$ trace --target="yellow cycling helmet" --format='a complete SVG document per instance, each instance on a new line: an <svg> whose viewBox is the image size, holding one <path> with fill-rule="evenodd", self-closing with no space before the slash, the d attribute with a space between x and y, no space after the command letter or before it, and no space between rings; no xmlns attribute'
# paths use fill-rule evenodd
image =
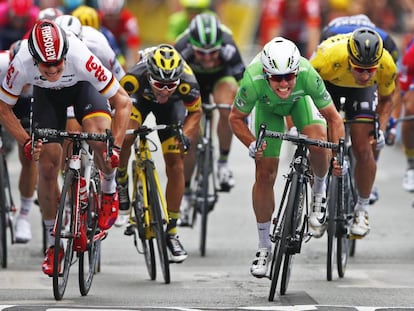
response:
<svg viewBox="0 0 414 311"><path fill-rule="evenodd" d="M183 72L183 61L180 55L174 47L168 44L162 44L153 49L149 54L147 58L147 68L151 76L154 80L166 82L174 81L178 80L181 76Z"/></svg>
<svg viewBox="0 0 414 311"><path fill-rule="evenodd" d="M195 9L204 10L209 8L211 4L211 1L209 0L180 0L180 3L183 8L190 9Z"/></svg>
<svg viewBox="0 0 414 311"><path fill-rule="evenodd" d="M72 12L72 15L78 18L80 21L82 25L90 26L96 29L100 29L100 24L99 17L97 11L93 8L85 5L81 5L83 6L80 6Z"/></svg>
<svg viewBox="0 0 414 311"><path fill-rule="evenodd" d="M375 30L366 27L362 27L355 30L351 35L348 41L348 53L352 63L358 66L369 67L376 66L381 58L383 51L383 42L379 34Z"/></svg>

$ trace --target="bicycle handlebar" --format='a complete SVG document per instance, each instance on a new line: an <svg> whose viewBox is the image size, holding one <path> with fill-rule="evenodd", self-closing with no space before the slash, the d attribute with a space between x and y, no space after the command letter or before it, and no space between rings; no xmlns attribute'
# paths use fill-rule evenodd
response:
<svg viewBox="0 0 414 311"><path fill-rule="evenodd" d="M108 157L112 156L112 149L114 146L113 141L113 137L112 133L110 129L106 129L106 134L100 133L78 132L71 132L62 130L47 128L38 128L34 129L32 134L33 136L32 142L33 142L39 139L43 140L49 138L59 139L60 138L75 140L79 141L86 140L106 142L107 146L107 155Z"/></svg>
<svg viewBox="0 0 414 311"><path fill-rule="evenodd" d="M232 107L232 105L230 104L225 104L207 103L202 103L202 107L203 111L210 112L216 109L226 109L230 110Z"/></svg>
<svg viewBox="0 0 414 311"><path fill-rule="evenodd" d="M266 125L261 123L256 143L256 148L259 148L263 142L264 138L267 137L277 138L283 140L290 141L296 144L301 145L311 145L329 149L336 151L340 150L339 149L339 144L327 141L315 139L307 138L307 136L302 134L297 135L297 136L285 133L266 130Z"/></svg>
<svg viewBox="0 0 414 311"><path fill-rule="evenodd" d="M126 135L137 135L141 137L144 137L151 133L151 132L161 130L172 129L176 134L176 136L183 146L184 151L188 151L189 147L189 143L188 138L184 135L183 130L183 126L182 122L178 122L177 124L168 124L170 125L162 124L156 125L151 127L145 126L141 126L137 129L129 129L126 131Z"/></svg>

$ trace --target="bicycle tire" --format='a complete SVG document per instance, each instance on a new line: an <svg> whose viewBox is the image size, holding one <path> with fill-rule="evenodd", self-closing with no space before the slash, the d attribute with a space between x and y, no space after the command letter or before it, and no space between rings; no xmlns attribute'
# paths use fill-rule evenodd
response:
<svg viewBox="0 0 414 311"><path fill-rule="evenodd" d="M155 237L157 241L157 246L160 264L165 284L170 284L170 271L168 254L166 242L166 234L164 228L164 221L162 217L162 213L158 190L155 180L154 171L155 168L151 162L146 162L145 171L146 169L147 187L148 195L150 212L151 218L151 227L155 234Z"/></svg>
<svg viewBox="0 0 414 311"><path fill-rule="evenodd" d="M72 264L72 260L74 252L73 250L74 222L73 215L64 215L65 207L65 203L67 196L72 206L71 210L73 213L73 203L70 198L74 197L75 193L73 193L74 173L72 170L68 170L65 174L60 200L57 213L55 228L56 228L55 233L54 256L53 261L53 292L56 300L62 300L68 281L70 268ZM64 250L63 265L60 264L58 256L61 248ZM69 222L69 230L66 229L67 225L66 223L67 219L66 217L70 217ZM58 269L62 267L62 272Z"/></svg>
<svg viewBox="0 0 414 311"><path fill-rule="evenodd" d="M333 277L334 261L335 254L334 251L334 246L336 230L336 215L337 213L336 208L339 199L338 194L338 180L334 175L330 175L328 182L328 195L327 206L328 210L327 227L327 263L326 268L327 276L327 280L331 281Z"/></svg>
<svg viewBox="0 0 414 311"><path fill-rule="evenodd" d="M208 216L210 208L209 203L209 197L210 177L212 173L213 175L212 169L213 165L212 160L212 153L211 146L208 142L204 147L203 151L204 153L202 159L204 160L201 164L202 170L200 176L202 176L200 198L200 213L201 217L200 240L200 248L199 246L201 256L204 257L206 252L207 232Z"/></svg>
<svg viewBox="0 0 414 311"><path fill-rule="evenodd" d="M342 200L338 210L338 218L342 221L338 223L337 236L337 264L338 274L340 278L344 277L348 260L351 255L352 249L352 245L356 246L349 238L349 229L352 223L352 219L354 204L355 206L356 195L352 189L353 186L351 178L352 178L349 171L343 178L343 182L342 189L343 187L342 195L340 199Z"/></svg>
<svg viewBox="0 0 414 311"><path fill-rule="evenodd" d="M6 171L4 165L3 165L5 160L4 155L0 153L0 210L0 256L1 264L2 268L7 268L8 263L7 261L8 257L7 240L7 227L11 225L8 220L8 213L7 211L8 207L6 203L5 182L5 175Z"/></svg>
<svg viewBox="0 0 414 311"><path fill-rule="evenodd" d="M100 198L98 190L101 187L95 183L100 183L99 179L90 178L88 207L80 213L86 213L86 219L88 244L86 252L78 252L79 260L79 268L78 275L80 292L82 296L86 296L91 288L94 276L97 271L97 266L100 257L101 239L94 236L98 231L98 210Z"/></svg>
<svg viewBox="0 0 414 311"><path fill-rule="evenodd" d="M133 195L133 200L132 205L134 213L135 229L136 231L134 236L134 240L135 246L138 252L144 255L145 262L149 276L151 280L156 280L156 263L154 245L154 241L153 237L147 237L147 232L150 228L146 228L144 217L144 207L141 181L139 180L138 176L136 176L134 171L133 173L135 177ZM133 167L135 167L136 163L134 159L133 163ZM141 248L138 247L138 243L140 243Z"/></svg>
<svg viewBox="0 0 414 311"><path fill-rule="evenodd" d="M283 258L284 258L287 247L288 239L289 235L292 231L292 225L291 221L293 212L294 202L295 202L298 176L295 174L293 174L292 179L287 181L289 184L289 191L288 196L280 223L280 241L277 243L275 245L272 257L271 278L271 283L270 290L268 298L269 301L273 301L276 290ZM282 203L284 200L282 197Z"/></svg>
<svg viewBox="0 0 414 311"><path fill-rule="evenodd" d="M296 189L297 189L293 203L293 207L291 210L291 214L290 225L291 231L290 233L291 241L295 241L293 245L286 245L288 246L285 252L280 289L280 295L285 295L289 284L292 267L292 263L294 256L294 254L300 252L300 245L302 237L300 235L298 240L298 234L301 234L302 213L307 194L306 188L307 184L303 182L301 182L302 178L294 178L291 180L297 184ZM294 176L299 177L295 174Z"/></svg>

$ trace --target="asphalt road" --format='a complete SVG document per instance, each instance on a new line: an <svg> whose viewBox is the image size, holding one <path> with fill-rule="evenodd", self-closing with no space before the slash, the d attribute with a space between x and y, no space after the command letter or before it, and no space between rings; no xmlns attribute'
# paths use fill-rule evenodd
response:
<svg viewBox="0 0 414 311"><path fill-rule="evenodd" d="M277 295L274 302L267 301L270 284L268 279L254 279L248 271L256 249L257 241L256 227L251 204L251 189L254 173L254 163L248 156L247 149L235 139L230 159L237 183L235 188L229 193L221 193L218 204L210 215L206 257L201 257L198 250L199 233L198 228L179 228L179 235L190 256L183 264L171 264L171 285L164 284L160 272L156 281L150 281L142 257L134 248L132 238L123 235L123 228L112 228L103 244L101 270L95 277L90 293L85 298L80 295L77 278L77 266L73 266L65 295L62 301L55 303L52 290L52 280L41 272L42 253L41 224L38 208L34 206L31 216L33 239L26 245L10 245L9 250L9 267L0 271L0 306L0 310L59 310L76 309L187 310L354 310L384 310L393 307L397 310L407 310L414 305L414 257L413 228L414 210L411 206L413 195L405 192L400 186L405 167L405 160L400 146L386 147L380 158L376 184L379 188L380 200L370 208L371 233L364 239L358 242L355 257L351 258L344 278L339 279L335 270L333 282L326 281L326 236L303 245L301 254L295 255L292 274L287 294L282 297ZM19 199L16 186L19 168L17 158L14 154L9 157L16 203ZM275 196L280 199L281 176L287 169L285 160L281 165ZM162 160L157 153L155 159L164 181ZM291 148L285 143L283 159L290 155Z"/></svg>

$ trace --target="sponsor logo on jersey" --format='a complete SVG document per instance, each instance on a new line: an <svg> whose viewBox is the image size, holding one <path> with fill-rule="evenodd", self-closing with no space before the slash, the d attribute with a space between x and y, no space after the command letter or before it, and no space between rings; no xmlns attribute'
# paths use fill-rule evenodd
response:
<svg viewBox="0 0 414 311"><path fill-rule="evenodd" d="M11 89L12 89L14 81L15 81L18 74L18 73L12 63L9 67L7 71L6 80L7 86Z"/></svg>
<svg viewBox="0 0 414 311"><path fill-rule="evenodd" d="M99 82L104 82L108 80L108 78L105 74L105 70L104 70L103 66L94 61L94 59L95 59L93 55L91 55L85 65L86 68L88 72L94 73L95 79L96 77Z"/></svg>

